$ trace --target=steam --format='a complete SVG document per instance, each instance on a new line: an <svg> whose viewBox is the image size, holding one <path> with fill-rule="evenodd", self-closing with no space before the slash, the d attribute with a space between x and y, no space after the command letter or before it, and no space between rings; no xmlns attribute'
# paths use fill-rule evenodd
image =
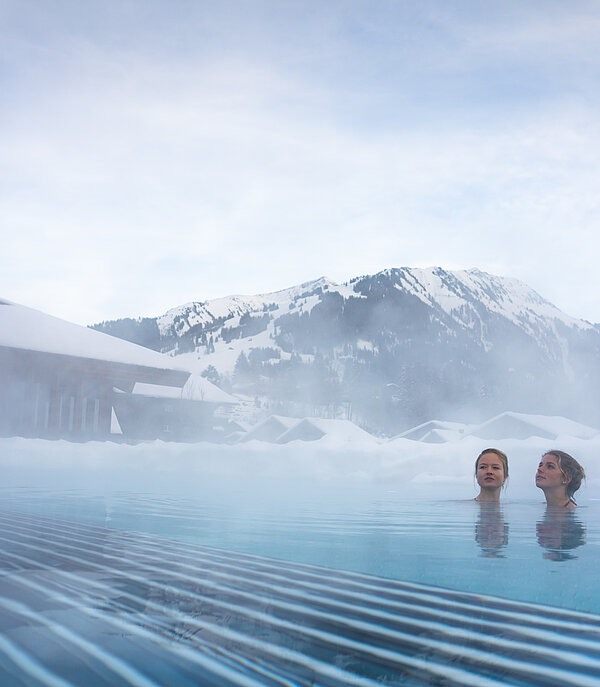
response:
<svg viewBox="0 0 600 687"><path fill-rule="evenodd" d="M370 491L381 493L395 492L401 497L456 499L471 498L477 493L473 475L475 458L490 442L472 437L445 444L430 444L401 439L388 442L341 442L326 438L313 442L296 441L282 446L255 441L233 446L204 443L181 444L156 441L133 445L102 442L76 443L17 438L0 439L0 463L4 488L90 489L102 492L126 491L156 493L207 494L213 498L233 493L249 495L273 492L304 498L320 490L324 493ZM503 498L513 499L544 500L534 484L534 475L540 456L551 447L546 439L498 441L497 446L509 455L510 479ZM551 443L573 454L585 467L589 479L577 495L580 504L600 493L600 438L585 440L565 436Z"/></svg>

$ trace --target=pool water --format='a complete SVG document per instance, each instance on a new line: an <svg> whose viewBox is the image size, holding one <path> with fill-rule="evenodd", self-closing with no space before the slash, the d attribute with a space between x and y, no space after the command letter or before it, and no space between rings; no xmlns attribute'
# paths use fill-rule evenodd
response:
<svg viewBox="0 0 600 687"><path fill-rule="evenodd" d="M213 685L304 684L495 685L600 685L600 591L596 582L600 529L600 503L591 500L575 511L549 511L539 502L517 501L495 506L370 489L313 491L297 494L225 492L207 487L199 493L185 494L5 489L0 514L0 669L2 685Z"/></svg>
<svg viewBox="0 0 600 687"><path fill-rule="evenodd" d="M589 501L575 510L549 512L541 501L520 500L487 507L468 500L451 500L418 495L411 499L397 493L367 489L338 493L331 489L293 495L225 493L209 488L193 496L165 495L126 492L97 493L92 490L57 491L14 489L2 491L2 505L7 508L130 532L139 532L173 540L409 581L421 582L461 590L600 613L600 585L596 585L596 569L600 548L600 501Z"/></svg>

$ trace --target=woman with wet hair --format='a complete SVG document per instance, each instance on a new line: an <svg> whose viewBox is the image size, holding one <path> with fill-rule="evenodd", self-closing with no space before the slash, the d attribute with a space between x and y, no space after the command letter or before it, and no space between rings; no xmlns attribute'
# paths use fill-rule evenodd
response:
<svg viewBox="0 0 600 687"><path fill-rule="evenodd" d="M564 451L552 449L543 455L538 467L535 478L536 486L543 490L548 506L572 509L577 505L573 497L574 493L578 490L585 475L583 467L571 456Z"/></svg>
<svg viewBox="0 0 600 687"><path fill-rule="evenodd" d="M498 449L494 448L487 448L480 453L475 464L475 477L480 488L480 492L474 500L480 502L498 502L500 498L500 492L508 477L508 459L506 454Z"/></svg>

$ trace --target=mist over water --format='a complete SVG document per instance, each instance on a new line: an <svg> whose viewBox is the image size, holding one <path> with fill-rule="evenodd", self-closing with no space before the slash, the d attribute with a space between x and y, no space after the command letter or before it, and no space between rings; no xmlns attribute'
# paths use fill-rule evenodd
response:
<svg viewBox="0 0 600 687"><path fill-rule="evenodd" d="M494 445L509 454L510 476L503 498L544 499L534 483L534 475L541 455L550 448L562 448L576 457L586 469L589 478L577 495L583 501L600 493L600 439L584 440L566 436L551 442L540 438L498 441L467 437L462 440L443 444L431 444L401 439L390 441L345 442L327 438L314 442L297 441L282 445L254 441L234 446L206 443L184 444L155 441L133 445L102 442L73 443L19 438L0 439L0 460L4 488L92 489L101 492L127 491L205 496L216 499L234 494L241 501L258 498L309 499L322 494L330 498L360 491L452 499L471 498L477 494L473 475L475 459L482 449Z"/></svg>
<svg viewBox="0 0 600 687"><path fill-rule="evenodd" d="M154 537L407 580L600 612L600 602L592 588L595 543L600 535L597 525L600 441L567 440L555 444L574 453L592 477L576 496L580 507L563 522L549 519L542 494L534 485L534 475L541 454L551 446L541 439L501 442L499 446L509 454L510 480L499 505L489 509L472 501L477 492L473 475L475 458L487 444L471 437L451 444L435 445L404 440L360 445L329 441L301 442L280 446L256 442L235 446L150 442L133 446L95 442L79 444L18 439L0 440L3 481L0 497L5 509L129 532L142 532ZM581 578L577 584L564 586L564 573ZM547 577L540 588L539 576L560 571L560 577ZM529 573L522 575L525 560Z"/></svg>
<svg viewBox="0 0 600 687"><path fill-rule="evenodd" d="M181 649L204 639L204 632L238 632L233 652L267 667L256 647L311 655L306 633L328 632L332 656L324 657L319 633L315 653L325 671L341 667L364 675L364 652L385 647L405 678L405 663L427 656L425 664L445 676L478 641L485 675L495 663L501 680L512 672L500 661L522 657L529 615L533 624L530 654L534 662L543 661L538 635L541 622L555 652L566 614L600 613L600 594L597 583L597 544L600 539L600 504L593 500L600 483L590 478L576 511L550 515L532 480L541 454L550 447L543 439L499 442L510 460L510 482L500 504L478 504L473 473L475 458L489 443L473 437L438 445L407 440L348 442L326 437L318 441L276 445L255 441L233 446L212 444L73 442L13 438L0 440L2 563L8 572L25 563L32 574L4 574L5 588L41 608L35 617L28 611L27 626L43 629L55 619L56 593L61 604L60 621L87 640L134 665L142 650L136 628L147 627L151 660L143 660L142 670L158 677L164 666L155 658L157 644L174 653L161 658L173 670L182 668ZM599 439L585 441L564 437L555 444L574 453L592 476L598 474ZM436 667L428 642L456 636L448 654L449 666ZM213 654L225 662L232 650L230 637L218 635ZM15 629L10 635L38 661L42 653ZM573 647L575 623L596 623L594 616L575 616L565 636ZM404 643L390 644L390 623L399 625ZM354 645L350 652L339 648L347 632ZM351 604L360 601L366 627ZM372 674L379 679L383 670L379 658ZM311 670L311 681L328 684ZM122 622L117 632L103 623ZM70 663L64 669L72 679L76 675ZM427 679L414 681L415 687L432 683ZM463 659L468 671L474 671L468 656ZM203 681L197 667L193 679ZM350 678L332 684L353 684ZM289 677L289 660L282 662Z"/></svg>

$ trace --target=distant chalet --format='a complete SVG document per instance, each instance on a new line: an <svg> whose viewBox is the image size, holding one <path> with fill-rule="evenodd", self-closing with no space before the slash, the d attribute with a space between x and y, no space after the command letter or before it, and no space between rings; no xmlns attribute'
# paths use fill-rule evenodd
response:
<svg viewBox="0 0 600 687"><path fill-rule="evenodd" d="M167 356L120 339L62 320L23 306L0 300L0 435L52 438L65 438L73 440L108 439L119 424L113 411L116 397L127 426L124 438L139 439L167 438L200 439L210 425L208 421L217 405L236 402L204 379L201 394L184 393L184 388L192 374ZM144 406L143 395L136 392L140 385L152 385L140 388L164 391L147 395L163 397L161 402L154 399ZM187 412L173 414L173 396L180 405L187 405Z"/></svg>

